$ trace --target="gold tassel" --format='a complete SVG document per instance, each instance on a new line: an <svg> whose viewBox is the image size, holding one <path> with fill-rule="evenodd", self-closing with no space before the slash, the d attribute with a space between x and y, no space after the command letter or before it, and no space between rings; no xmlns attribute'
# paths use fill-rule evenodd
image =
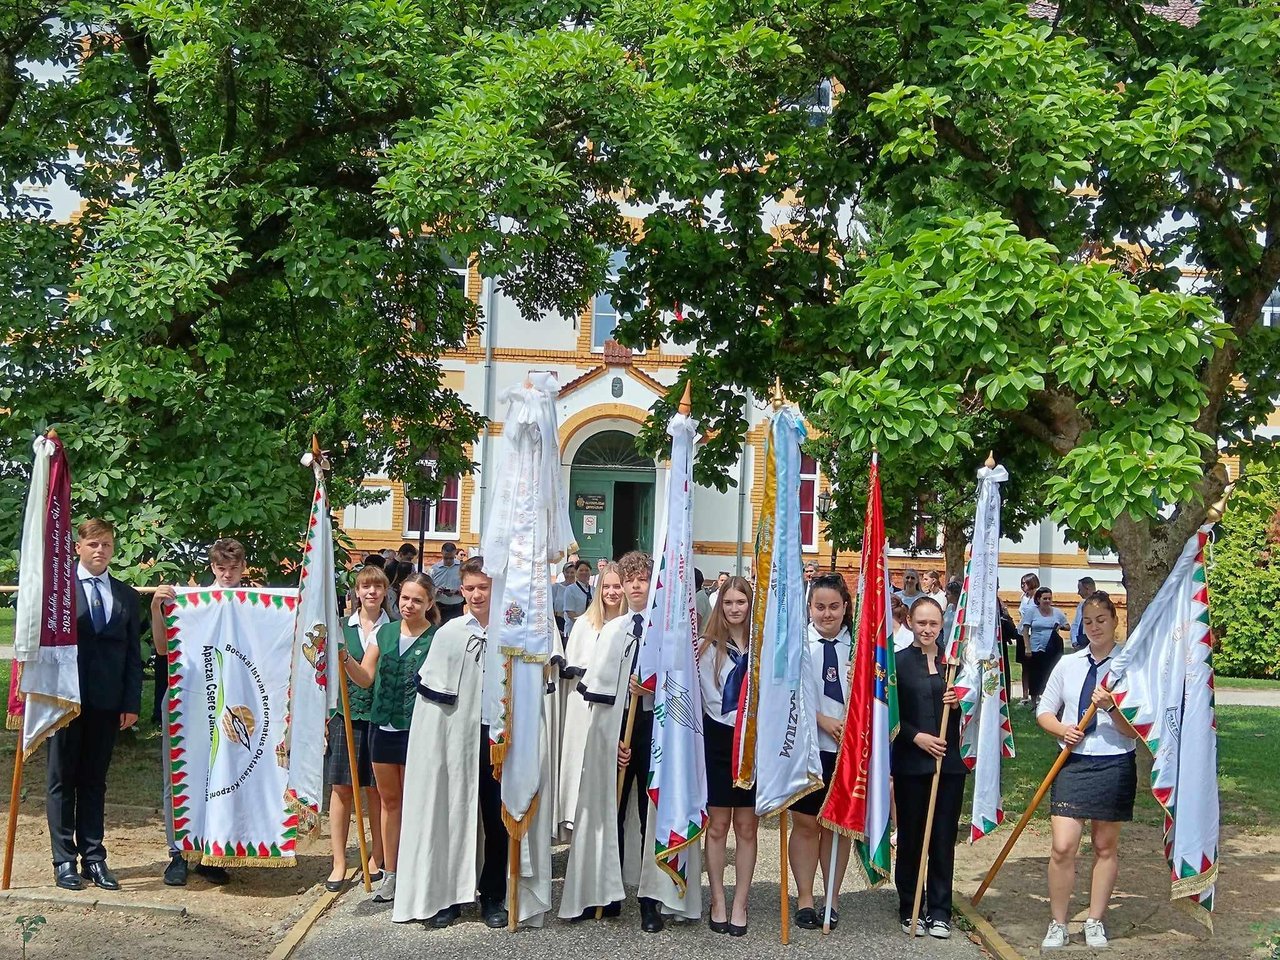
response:
<svg viewBox="0 0 1280 960"><path fill-rule="evenodd" d="M505 805L502 807L501 814L503 822L510 837L517 840L523 840L534 820L540 803L540 794L535 794L527 812L521 820L517 820L510 815Z"/></svg>

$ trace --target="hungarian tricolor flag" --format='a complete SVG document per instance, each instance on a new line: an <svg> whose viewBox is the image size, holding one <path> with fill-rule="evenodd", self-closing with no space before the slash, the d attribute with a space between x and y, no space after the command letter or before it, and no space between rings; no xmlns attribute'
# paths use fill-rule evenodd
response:
<svg viewBox="0 0 1280 960"><path fill-rule="evenodd" d="M1004 820L1001 786L1002 758L1014 756L1013 737L1004 685L1002 647L997 590L1000 531L1000 483L1008 479L1008 472L1001 466L980 468L973 543L966 566L961 596L946 649L948 661L961 664L955 687L961 711L960 753L965 764L975 772L971 820L970 843L986 835Z"/></svg>
<svg viewBox="0 0 1280 960"><path fill-rule="evenodd" d="M1213 641L1209 621L1209 599L1203 551L1212 526L1204 525L1188 540L1175 566L1137 625L1113 658L1108 684L1123 715L1141 736L1153 757L1150 789L1164 810L1165 855L1171 871L1171 899L1186 902L1198 918L1210 926L1218 867L1219 817L1214 679L1210 659Z"/></svg>
<svg viewBox="0 0 1280 960"><path fill-rule="evenodd" d="M19 566L19 582L14 643L14 669L11 675L9 706L9 727L23 729L23 757L29 757L47 737L73 720L80 712L76 616L74 599L76 560L73 547L70 474L62 443L52 431L34 442L34 461L24 520Z"/></svg>
<svg viewBox="0 0 1280 960"><path fill-rule="evenodd" d="M872 456L860 572L860 604L853 658L853 674L842 739L829 793L819 818L823 824L852 839L858 861L870 887L878 886L889 879L891 868L890 832L890 744L899 727L890 605L890 590L877 455Z"/></svg>
<svg viewBox="0 0 1280 960"><path fill-rule="evenodd" d="M323 791L328 718L336 711L339 694L338 650L343 636L337 606L332 527L324 475L324 458L314 451L303 457L303 464L312 468L316 481L303 551L299 586L298 611L294 632L287 730L289 758L287 801L299 818L299 834L305 836L318 828Z"/></svg>

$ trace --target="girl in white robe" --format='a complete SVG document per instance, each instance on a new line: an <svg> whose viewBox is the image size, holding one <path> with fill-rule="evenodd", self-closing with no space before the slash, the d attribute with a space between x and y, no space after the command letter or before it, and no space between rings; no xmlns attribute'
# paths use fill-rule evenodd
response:
<svg viewBox="0 0 1280 960"><path fill-rule="evenodd" d="M625 608L620 571L616 564L610 563L600 569L592 602L585 615L576 621L565 650L565 664L561 669L559 688L562 705L562 732L560 737L559 776L557 787L558 835L565 835L573 829L576 816L591 707L577 689L597 648L600 636L606 624L621 615Z"/></svg>

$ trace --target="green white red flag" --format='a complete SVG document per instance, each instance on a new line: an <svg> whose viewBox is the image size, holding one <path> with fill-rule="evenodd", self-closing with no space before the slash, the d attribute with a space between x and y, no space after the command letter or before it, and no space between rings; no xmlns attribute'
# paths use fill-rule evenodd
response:
<svg viewBox="0 0 1280 960"><path fill-rule="evenodd" d="M1013 739L1005 690L997 588L1001 526L999 484L1009 479L1003 466L980 468L973 542L966 568L962 592L947 645L947 659L960 665L955 686L961 712L960 755L974 774L970 843L988 834L1004 820L1001 785L1002 759L1014 756Z"/></svg>
<svg viewBox="0 0 1280 960"><path fill-rule="evenodd" d="M1218 866L1219 816L1214 678L1210 660L1213 640L1209 622L1209 597L1203 551L1212 527L1204 525L1188 540L1175 566L1136 626L1114 657L1107 682L1123 715L1140 735L1153 757L1150 789L1164 810L1165 856L1170 868L1171 899L1186 903L1196 917L1211 927Z"/></svg>
<svg viewBox="0 0 1280 960"><path fill-rule="evenodd" d="M823 824L852 839L858 864L872 888L888 881L891 872L890 745L899 728L894 652L892 640L890 589L877 454L872 456L860 572L861 598L853 657L853 674L842 739L830 789L819 818Z"/></svg>

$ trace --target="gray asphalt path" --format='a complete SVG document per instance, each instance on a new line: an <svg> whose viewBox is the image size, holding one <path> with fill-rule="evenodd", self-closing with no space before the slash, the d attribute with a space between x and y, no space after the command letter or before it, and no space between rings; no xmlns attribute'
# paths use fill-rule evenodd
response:
<svg viewBox="0 0 1280 960"><path fill-rule="evenodd" d="M761 829L761 859L753 886L748 935L741 940L711 933L704 918L701 923L669 924L664 932L654 935L641 933L634 899L628 901L620 918L571 924L551 917L542 930L523 929L514 934L486 929L475 907L465 910L461 921L446 930L433 930L419 923L397 924L390 921L391 906L370 902L360 888L344 894L302 942L293 960L428 960L434 958L477 960L600 958L611 960L653 960L670 957L709 958L730 954L735 960L762 960L802 955L808 960L895 960L902 957L977 960L983 953L957 928L948 942L925 937L912 942L899 931L896 895L890 889L843 894L839 902L840 926L828 936L792 926L790 947L779 943L778 841L776 830ZM566 854L559 850L555 858L555 897L557 902ZM704 880L704 905L709 902Z"/></svg>

